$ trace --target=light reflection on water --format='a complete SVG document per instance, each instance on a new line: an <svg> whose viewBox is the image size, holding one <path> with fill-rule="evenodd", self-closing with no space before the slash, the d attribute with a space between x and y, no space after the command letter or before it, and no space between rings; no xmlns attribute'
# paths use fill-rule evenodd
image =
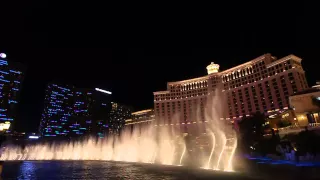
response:
<svg viewBox="0 0 320 180"><path fill-rule="evenodd" d="M36 177L35 171L36 169L35 164L31 162L25 162L21 164L20 169L20 173L19 171L20 175L19 174L18 179L32 179L30 178L35 179Z"/></svg>
<svg viewBox="0 0 320 180"><path fill-rule="evenodd" d="M207 179L212 178L212 175L226 178L227 179L238 179L237 174L235 173L216 172L196 169L187 169L186 167L153 165L134 163L114 162L100 161L27 161L23 162L5 162L2 175L3 179L48 179L52 180L61 179L87 179L85 180L94 179L116 179L151 180L155 180L159 179L164 180L189 179Z"/></svg>
<svg viewBox="0 0 320 180"><path fill-rule="evenodd" d="M162 173L152 171L147 171L147 169L144 169L142 165L136 164L135 165L126 163L107 162L95 161L29 161L23 162L6 162L4 165L3 178L6 179L73 179L134 179L138 180L147 179L160 179L167 180L176 179L171 176L172 173L166 171L162 171Z"/></svg>

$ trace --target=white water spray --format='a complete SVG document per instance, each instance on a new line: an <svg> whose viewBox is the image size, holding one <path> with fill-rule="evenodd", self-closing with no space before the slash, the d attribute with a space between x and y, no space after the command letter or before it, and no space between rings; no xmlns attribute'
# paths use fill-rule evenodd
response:
<svg viewBox="0 0 320 180"><path fill-rule="evenodd" d="M1 155L0 160L10 161L11 160L90 160L113 161L139 162L146 163L158 163L166 165L186 165L190 164L189 157L196 156L197 161L191 161L191 164L204 164L205 168L218 170L223 163L226 166L221 170L232 171L233 160L238 140L234 138L232 147L227 149L227 142L224 122L219 119L220 116L216 112L215 108L220 106L218 101L213 100L211 104L208 104L206 110L208 115L201 122L195 115L193 123L187 123L176 120L167 124L162 126L153 124L146 128L130 130L124 130L120 136L108 136L107 138L98 140L91 138L77 142L56 143L52 144L48 143L42 144L27 145L24 153L19 146L7 145L6 149ZM175 130L180 126L186 129L196 129L201 132L204 126L209 132L207 136L203 131L198 134L181 130ZM195 141L190 139L190 137L201 139L200 135L206 137L210 140L202 143L192 143ZM227 151L231 148L231 153ZM180 138L187 136L189 138Z"/></svg>
<svg viewBox="0 0 320 180"><path fill-rule="evenodd" d="M215 134L213 133L211 133L212 139L212 147L210 155L208 161L207 166L204 168L209 169L210 165L210 164L212 157L215 147Z"/></svg>
<svg viewBox="0 0 320 180"><path fill-rule="evenodd" d="M227 143L226 137L224 133L221 133L222 144L221 142L222 146L222 148L218 158L216 167L213 169L218 170L219 170L219 166L222 158L222 156L225 150L226 146L226 141Z"/></svg>

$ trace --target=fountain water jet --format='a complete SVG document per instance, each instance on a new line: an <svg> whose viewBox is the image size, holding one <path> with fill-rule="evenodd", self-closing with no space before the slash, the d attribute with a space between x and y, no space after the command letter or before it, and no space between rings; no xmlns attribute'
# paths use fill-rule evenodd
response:
<svg viewBox="0 0 320 180"><path fill-rule="evenodd" d="M232 162L235 152L235 151L237 147L237 139L236 138L232 140L234 140L234 143L231 154L228 161L228 165L226 169L226 171L233 171L232 166Z"/></svg>
<svg viewBox="0 0 320 180"><path fill-rule="evenodd" d="M157 163L169 165L185 165L198 163L209 169L220 169L221 163L225 166L223 170L228 171L232 171L232 162L237 144L237 140L234 133L232 134L233 138L233 144L231 148L228 148L227 138L231 133L226 133L227 126L219 118L219 110L221 101L214 96L212 100L207 102L206 111L204 119L200 117L199 109L191 117L190 122L181 121L179 114L174 116L176 118L171 121L160 121L147 127L140 127L132 130L128 128L123 131L120 136L116 136L112 135L108 136L104 139L89 138L80 142L70 142L49 144L51 143L42 144L26 145L26 153L20 153L22 149L13 145L8 145L6 150L2 154L0 160L90 160L113 161L141 162L144 163ZM208 141L202 144L209 144L203 149L198 143L194 144L190 138L200 136L196 134L200 134L209 139ZM189 134L192 129L195 129L193 136ZM227 151L231 149L231 153ZM197 162L191 159L194 158Z"/></svg>
<svg viewBox="0 0 320 180"><path fill-rule="evenodd" d="M218 158L216 167L213 169L218 170L219 170L220 161L221 161L223 153L224 153L226 145L227 139L226 141L226 137L224 133L221 133L222 143L222 148Z"/></svg>
<svg viewBox="0 0 320 180"><path fill-rule="evenodd" d="M212 147L210 155L208 161L207 166L204 168L209 169L210 165L210 163L215 147L215 137L214 133L211 133L212 139Z"/></svg>
<svg viewBox="0 0 320 180"><path fill-rule="evenodd" d="M183 156L184 156L186 150L186 146L184 146L184 148L180 158L180 164L178 165L182 165Z"/></svg>

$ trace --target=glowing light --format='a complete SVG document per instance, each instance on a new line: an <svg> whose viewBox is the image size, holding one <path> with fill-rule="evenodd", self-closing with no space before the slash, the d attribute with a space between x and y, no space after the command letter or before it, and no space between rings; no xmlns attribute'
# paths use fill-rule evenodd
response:
<svg viewBox="0 0 320 180"><path fill-rule="evenodd" d="M96 91L102 92L108 94L112 94L112 92L104 90L99 88L95 88Z"/></svg>
<svg viewBox="0 0 320 180"><path fill-rule="evenodd" d="M38 139L40 137L38 136L29 136L29 139Z"/></svg>
<svg viewBox="0 0 320 180"><path fill-rule="evenodd" d="M289 117L289 113L285 113L287 114L283 114L282 117L283 118Z"/></svg>
<svg viewBox="0 0 320 180"><path fill-rule="evenodd" d="M0 53L0 57L2 58L6 58L8 56L4 53Z"/></svg>
<svg viewBox="0 0 320 180"><path fill-rule="evenodd" d="M208 74L217 73L219 69L219 65L218 64L214 64L212 61L211 64L206 67L207 71Z"/></svg>
<svg viewBox="0 0 320 180"><path fill-rule="evenodd" d="M138 112L133 112L132 115L135 115L144 114L148 112L152 112L154 110L150 109L145 109L147 110L136 111Z"/></svg>

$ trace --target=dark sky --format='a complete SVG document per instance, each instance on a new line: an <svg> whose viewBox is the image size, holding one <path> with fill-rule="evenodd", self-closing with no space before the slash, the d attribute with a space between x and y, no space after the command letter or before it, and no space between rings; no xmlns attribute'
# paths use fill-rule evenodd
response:
<svg viewBox="0 0 320 180"><path fill-rule="evenodd" d="M113 91L113 100L133 106L137 110L153 107L153 96L152 92L166 89L166 82L186 79L206 75L205 67L212 61L221 65L220 71L245 62L266 53L270 53L280 58L291 53L303 58L302 62L310 86L320 79L319 72L319 67L314 64L319 61L318 29L315 27L318 22L315 6L302 4L270 4L254 5L234 4L222 7L216 6L208 10L179 8L168 11L155 9L151 9L144 13L139 10L110 12L110 8L101 10L96 6L91 7L84 11L69 7L62 9L45 1L29 3L9 3L7 8L2 8L2 21L0 45L0 52L6 52L10 61L16 61L24 64L28 67L20 98L19 116L16 127L18 131L37 131L43 104L44 92L46 84L53 80L72 84L78 87L89 88L98 87Z"/></svg>

